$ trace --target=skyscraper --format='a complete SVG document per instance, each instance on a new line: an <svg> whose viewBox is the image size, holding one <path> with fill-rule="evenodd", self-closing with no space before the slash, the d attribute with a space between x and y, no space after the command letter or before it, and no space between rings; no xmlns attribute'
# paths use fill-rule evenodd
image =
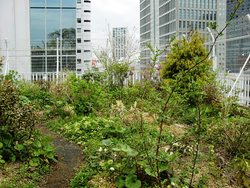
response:
<svg viewBox="0 0 250 188"><path fill-rule="evenodd" d="M0 34L0 47L1 55L5 55L8 46L9 58L9 68L17 71L21 73L38 72L55 72L57 69L57 62L60 71L65 68L76 71L80 74L88 71L88 69L91 65L91 42L90 38L91 28L91 0L7 0L9 1L0 0ZM8 45L6 45L6 39Z"/></svg>
<svg viewBox="0 0 250 188"><path fill-rule="evenodd" d="M122 59L126 54L125 50L126 44L126 42L127 38L126 40L127 34L128 32L126 27L115 27L117 28L113 28L113 48L115 51L115 56L116 60L122 60Z"/></svg>
<svg viewBox="0 0 250 188"><path fill-rule="evenodd" d="M152 0L140 0L140 37L141 41L140 43L141 47L145 47L146 43L150 43L155 48L157 47L161 49L167 44L173 35L178 35L178 38L182 38L182 37L187 35L190 29L195 30L199 30L202 36L207 36L207 41L206 46L209 50L210 46L211 48L212 40L209 33L207 29L209 23L216 22L220 19L225 19L225 14L222 13L223 9L225 10L225 0L221 0L220 2L224 2L224 8L218 9L218 4L217 0ZM150 48L145 48L141 53L141 69L145 68L146 64L150 62L150 56L153 55L149 49ZM159 62L166 60L166 54L170 51L168 50L159 57ZM218 50L216 50L216 54L218 57ZM225 53L224 55L224 62L225 60ZM215 34L214 30L213 32L214 36Z"/></svg>
<svg viewBox="0 0 250 188"><path fill-rule="evenodd" d="M230 72L235 73L239 72L245 61L250 52L250 25L249 21L246 16L246 15L250 13L250 2L249 0L247 1L243 1L243 3L239 8L236 13L235 18L231 21L231 25L227 28L226 53L227 54L226 59L226 70ZM227 0L227 16L226 18L228 22L230 18L230 14L234 11L234 7L238 4L237 0ZM245 68L249 69L244 72L249 72L250 68L249 62Z"/></svg>

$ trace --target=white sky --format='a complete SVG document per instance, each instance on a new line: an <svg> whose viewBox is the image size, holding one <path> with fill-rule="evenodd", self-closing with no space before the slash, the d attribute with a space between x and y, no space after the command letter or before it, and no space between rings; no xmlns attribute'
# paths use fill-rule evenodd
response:
<svg viewBox="0 0 250 188"><path fill-rule="evenodd" d="M139 26L140 28L139 21L140 16L139 13L139 1L137 0L92 0L91 3L91 33L92 43L95 49L96 47L105 45L105 42L107 38L108 29L108 25L109 25L111 32L113 27L128 27L129 31L132 32L132 31L135 26L136 30L136 35L139 40Z"/></svg>

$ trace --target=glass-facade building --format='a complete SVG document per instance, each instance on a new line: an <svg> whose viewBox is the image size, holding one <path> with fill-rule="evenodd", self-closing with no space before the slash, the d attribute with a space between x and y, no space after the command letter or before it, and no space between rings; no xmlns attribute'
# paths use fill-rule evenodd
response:
<svg viewBox="0 0 250 188"><path fill-rule="evenodd" d="M225 10L225 0L221 0L220 3L224 2L224 7L219 10L218 5L219 4L217 0L152 0L140 0L140 36L141 44L140 42L142 48L146 46L146 43L151 43L152 46L156 48L164 49L165 45L167 45L173 35L178 35L178 38L182 38L183 36L187 36L190 30L199 30L202 36L207 36L206 48L210 48L212 43L211 42L211 38L209 34L207 29L208 23L217 22L223 18L225 19L225 13L221 13ZM150 56L153 55L147 46L141 53L141 69L144 69L147 63L150 63ZM159 57L159 62L166 61L166 55L169 51L169 49ZM216 53L218 56L218 52L216 49ZM223 57L225 61L225 53Z"/></svg>
<svg viewBox="0 0 250 188"><path fill-rule="evenodd" d="M85 72L91 61L90 32L90 16L83 16L90 13L90 1L72 0L30 0L30 30L31 40L30 38L31 46L31 72L55 72L57 69L57 54L58 52L59 70L66 69L75 71L76 69L79 74Z"/></svg>
<svg viewBox="0 0 250 188"><path fill-rule="evenodd" d="M117 28L113 28L113 34L112 32L113 40L113 45L115 59L118 61L123 59L122 58L126 56L126 47L127 33L128 31L126 27L115 27Z"/></svg>
<svg viewBox="0 0 250 188"><path fill-rule="evenodd" d="M231 21L231 25L227 27L226 54L227 54L226 59L226 71L234 73L238 73L241 69L250 52L250 25L249 21L245 15L250 14L250 1L243 1L243 3L239 8L236 13L235 18ZM234 11L234 7L238 4L237 0L227 0L227 20L228 22L230 18L230 14ZM250 64L248 63L246 67L244 73L249 72L250 68Z"/></svg>

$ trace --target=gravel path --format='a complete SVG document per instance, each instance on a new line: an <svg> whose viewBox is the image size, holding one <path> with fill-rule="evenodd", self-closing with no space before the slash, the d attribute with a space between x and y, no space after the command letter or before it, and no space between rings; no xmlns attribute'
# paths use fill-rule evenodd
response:
<svg viewBox="0 0 250 188"><path fill-rule="evenodd" d="M47 177L46 184L42 186L38 186L40 187L53 188L67 188L69 187L70 179L73 179L75 175L75 168L79 168L82 166L84 157L80 147L65 140L51 133L45 126L41 125L40 124L39 128L43 134L51 137L55 139L51 143L54 148L56 148L57 146L56 152L56 156L58 160L58 163L54 166L53 171L49 177Z"/></svg>

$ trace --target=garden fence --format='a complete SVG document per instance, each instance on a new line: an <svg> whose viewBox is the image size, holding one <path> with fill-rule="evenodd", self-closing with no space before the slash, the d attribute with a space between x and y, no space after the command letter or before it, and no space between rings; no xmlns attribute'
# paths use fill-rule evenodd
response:
<svg viewBox="0 0 250 188"><path fill-rule="evenodd" d="M241 104L245 106L249 107L250 103L250 74L242 74L239 79L232 93L232 96L238 96L239 102ZM36 72L32 73L23 73L18 75L20 75L20 79L24 79L34 81L40 80L51 81L58 81L64 79L65 79L68 74L67 72L61 72L58 74L55 72L46 72L48 73L42 72ZM226 74L222 73L218 73L218 77L217 78L221 85L225 86L225 91L230 91L238 74L236 73L232 73ZM124 84L124 86L128 86L129 81L130 82L134 84L137 81L141 82L142 80L142 76L139 71L134 71L133 74L129 74L127 79L125 79Z"/></svg>

